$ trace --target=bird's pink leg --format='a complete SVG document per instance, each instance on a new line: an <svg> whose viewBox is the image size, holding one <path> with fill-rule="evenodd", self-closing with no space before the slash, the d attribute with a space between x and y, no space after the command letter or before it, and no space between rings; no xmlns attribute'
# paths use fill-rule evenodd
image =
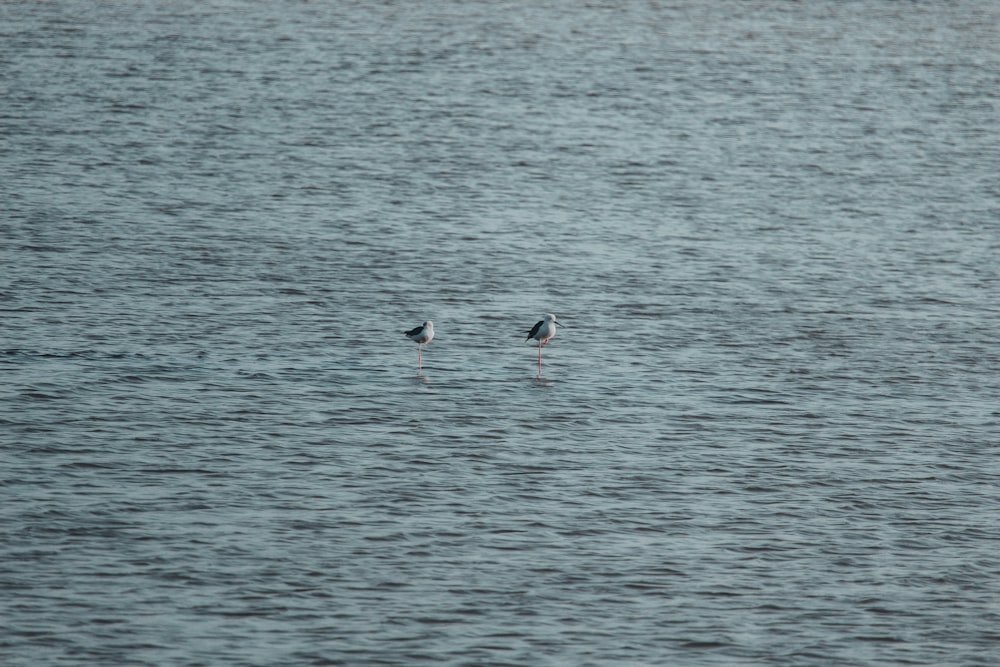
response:
<svg viewBox="0 0 1000 667"><path fill-rule="evenodd" d="M542 344L540 343L538 347L538 375L541 376L542 366Z"/></svg>
<svg viewBox="0 0 1000 667"><path fill-rule="evenodd" d="M418 375L422 367L422 363L421 346L422 345L418 344Z"/></svg>

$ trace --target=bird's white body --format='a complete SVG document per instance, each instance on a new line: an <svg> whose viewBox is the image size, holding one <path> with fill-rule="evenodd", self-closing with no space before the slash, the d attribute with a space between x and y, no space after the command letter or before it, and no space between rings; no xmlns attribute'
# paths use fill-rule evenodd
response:
<svg viewBox="0 0 1000 667"><path fill-rule="evenodd" d="M537 341L539 346L546 344L555 336L557 327L557 317L553 314L546 314L542 320L535 324L533 328L528 333L527 341L533 339Z"/></svg>
<svg viewBox="0 0 1000 667"><path fill-rule="evenodd" d="M422 324L422 325L404 333L411 340L417 343L420 345L428 343L434 338L434 331L433 322L428 320Z"/></svg>

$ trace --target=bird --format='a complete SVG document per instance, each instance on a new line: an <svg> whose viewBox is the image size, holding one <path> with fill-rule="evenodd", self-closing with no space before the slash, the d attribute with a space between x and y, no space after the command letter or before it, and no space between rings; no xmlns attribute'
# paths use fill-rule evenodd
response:
<svg viewBox="0 0 1000 667"><path fill-rule="evenodd" d="M542 320L536 323L528 333L526 341L533 339L538 341L538 374L541 375L542 363L542 346L546 344L555 336L556 332L557 319L555 315L550 313L545 315Z"/></svg>
<svg viewBox="0 0 1000 667"><path fill-rule="evenodd" d="M403 332L408 338L418 344L418 375L422 367L421 346L428 343L434 338L434 331L433 322L429 320L424 322L420 325L408 331Z"/></svg>

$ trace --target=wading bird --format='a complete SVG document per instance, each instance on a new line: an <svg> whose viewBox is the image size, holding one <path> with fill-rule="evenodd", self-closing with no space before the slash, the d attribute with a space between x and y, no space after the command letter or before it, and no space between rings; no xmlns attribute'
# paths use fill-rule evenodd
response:
<svg viewBox="0 0 1000 667"><path fill-rule="evenodd" d="M556 332L557 319L554 314L546 314L541 321L537 322L528 333L526 340L535 339L538 343L538 375L541 376L542 364L542 346L546 344L555 336Z"/></svg>
<svg viewBox="0 0 1000 667"><path fill-rule="evenodd" d="M420 325L404 333L408 338L418 344L418 375L422 367L422 360L421 351L422 345L430 342L434 336L433 322L429 320Z"/></svg>

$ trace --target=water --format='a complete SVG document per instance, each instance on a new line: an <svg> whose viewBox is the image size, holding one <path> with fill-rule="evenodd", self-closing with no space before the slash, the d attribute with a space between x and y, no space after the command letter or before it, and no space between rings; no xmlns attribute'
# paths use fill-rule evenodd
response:
<svg viewBox="0 0 1000 667"><path fill-rule="evenodd" d="M69 1L0 3L0 225L2 499L0 506L0 656L4 665L994 665L1000 652L1000 358L999 7L995 2L619 2L117 3ZM545 351L542 378L524 332L547 311L566 323ZM438 330L417 376L415 347L401 333L430 318Z"/></svg>

